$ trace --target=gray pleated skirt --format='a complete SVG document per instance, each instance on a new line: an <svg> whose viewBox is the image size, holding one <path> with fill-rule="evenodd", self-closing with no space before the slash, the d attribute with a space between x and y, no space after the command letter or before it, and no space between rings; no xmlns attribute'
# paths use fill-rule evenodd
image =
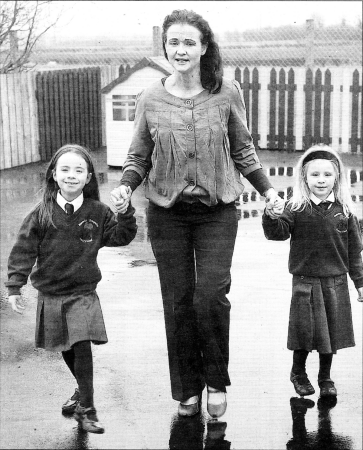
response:
<svg viewBox="0 0 363 450"><path fill-rule="evenodd" d="M320 353L335 353L339 349L355 346L350 299L346 274L333 277L320 278L294 275L292 282L292 297L290 311L287 348L291 350L303 349L309 351L316 350Z"/></svg>
<svg viewBox="0 0 363 450"><path fill-rule="evenodd" d="M53 351L68 351L76 342L85 341L91 341L96 344L103 344L108 341L105 328L101 307L97 293L94 290L86 293L76 293L68 295L50 295L39 292L37 309L35 343L36 347L42 348Z"/></svg>

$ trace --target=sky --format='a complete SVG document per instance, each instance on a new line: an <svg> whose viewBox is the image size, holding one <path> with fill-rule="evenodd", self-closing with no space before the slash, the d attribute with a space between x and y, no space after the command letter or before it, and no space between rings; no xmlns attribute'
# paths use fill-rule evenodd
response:
<svg viewBox="0 0 363 450"><path fill-rule="evenodd" d="M165 16L175 9L191 9L200 14L208 21L215 34L236 30L243 31L248 29L282 25L303 25L307 19L314 18L328 25L341 23L343 18L350 24L355 25L362 16L362 1L306 1L302 0L296 1L177 1L63 1L51 2L53 10L48 14L61 13L59 22L52 32L53 36L86 37L106 35L110 37L129 35L147 35L152 33L152 26L161 26Z"/></svg>

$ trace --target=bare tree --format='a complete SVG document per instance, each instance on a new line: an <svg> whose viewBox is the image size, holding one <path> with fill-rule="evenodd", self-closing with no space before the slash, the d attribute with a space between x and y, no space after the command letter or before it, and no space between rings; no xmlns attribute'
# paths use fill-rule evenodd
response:
<svg viewBox="0 0 363 450"><path fill-rule="evenodd" d="M52 1L10 1L4 0L0 2L0 74L15 72L30 69L27 65L31 53L35 45L41 36L49 30L57 22L58 18L52 21L47 17L49 12L48 6Z"/></svg>

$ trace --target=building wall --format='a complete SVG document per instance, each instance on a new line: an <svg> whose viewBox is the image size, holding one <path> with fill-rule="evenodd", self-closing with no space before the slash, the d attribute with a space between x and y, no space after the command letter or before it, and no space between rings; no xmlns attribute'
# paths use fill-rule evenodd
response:
<svg viewBox="0 0 363 450"><path fill-rule="evenodd" d="M130 75L128 79L114 87L111 92L105 95L106 127L107 162L111 166L122 166L126 157L131 142L133 131L133 121L113 121L113 114L112 95L136 95L149 85L165 76L162 72L150 67L146 67Z"/></svg>

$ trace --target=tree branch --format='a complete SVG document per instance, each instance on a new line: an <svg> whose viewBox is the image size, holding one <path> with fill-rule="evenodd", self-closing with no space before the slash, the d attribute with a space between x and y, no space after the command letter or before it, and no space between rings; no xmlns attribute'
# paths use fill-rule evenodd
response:
<svg viewBox="0 0 363 450"><path fill-rule="evenodd" d="M0 16L0 45L10 41L12 31L16 31L20 34L19 41L22 45L15 58L11 53L12 49L10 44L8 50L2 53L2 60L0 63L0 73L7 73L19 70L26 70L25 65L28 61L30 55L39 39L52 27L58 22L59 16L50 24L41 31L36 31L41 20L41 14L43 7L51 2L51 0L35 1L37 2L19 1L11 2L6 0L2 2L2 10ZM15 4L10 6L10 2Z"/></svg>

